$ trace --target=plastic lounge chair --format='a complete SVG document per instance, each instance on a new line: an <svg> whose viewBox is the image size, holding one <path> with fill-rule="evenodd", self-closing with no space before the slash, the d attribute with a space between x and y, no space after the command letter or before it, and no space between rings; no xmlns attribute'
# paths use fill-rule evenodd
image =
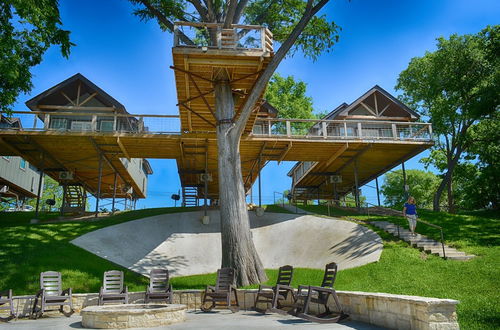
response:
<svg viewBox="0 0 500 330"><path fill-rule="evenodd" d="M100 288L99 296L98 305L102 305L106 303L121 303L128 304L128 288L124 284L124 276L122 271L114 270L104 272L103 287Z"/></svg>
<svg viewBox="0 0 500 330"><path fill-rule="evenodd" d="M72 289L70 288L62 290L61 272L47 271L40 274L40 289L35 298L32 311L33 318L40 318L44 312L48 310L47 307L54 306L59 306L59 311L69 318L74 312L72 304ZM64 309L65 304L70 307L70 311L65 313Z"/></svg>
<svg viewBox="0 0 500 330"><path fill-rule="evenodd" d="M161 302L172 303L173 291L172 286L169 282L169 273L167 269L152 269L150 273L150 281L149 285L146 290L145 299L145 303L154 302Z"/></svg>
<svg viewBox="0 0 500 330"><path fill-rule="evenodd" d="M217 271L217 279L216 286L207 286L204 292L201 307L202 312L208 312L217 306L227 306L233 313L239 311L239 305L236 288L233 284L235 280L235 273L234 269L230 268L222 268ZM231 297L232 292L234 294L235 304L232 304ZM204 304L211 303L208 307Z"/></svg>
<svg viewBox="0 0 500 330"><path fill-rule="evenodd" d="M278 278L275 286L260 285L256 296L254 308L257 311L263 313L270 312L287 313L281 309L282 307L280 302L287 299L290 292L295 299L294 289L290 285L292 280L293 272L293 267L289 265L286 265L279 268ZM261 309L257 306L259 303L264 304L268 307L270 303L272 308Z"/></svg>
<svg viewBox="0 0 500 330"><path fill-rule="evenodd" d="M0 317L0 321L5 322L7 322L14 318L15 318L14 308L12 296L12 290L8 290L4 291L0 291L0 311L3 310L9 310L10 313L8 317Z"/></svg>
<svg viewBox="0 0 500 330"><path fill-rule="evenodd" d="M325 265L325 271L322 283L320 287L316 286L299 286L297 294L295 298L294 309L292 312L295 316L312 321L322 323L335 323L345 319L349 316L343 312L343 311L337 296L336 292L333 288L337 272L337 264L333 262ZM325 312L315 315L310 313L310 303L316 303L324 306ZM336 312L331 311L328 306L328 300L330 296L332 296L337 308Z"/></svg>

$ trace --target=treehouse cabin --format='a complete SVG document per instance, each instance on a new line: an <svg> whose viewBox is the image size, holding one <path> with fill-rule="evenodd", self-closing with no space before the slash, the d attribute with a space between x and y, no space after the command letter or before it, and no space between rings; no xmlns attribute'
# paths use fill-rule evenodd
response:
<svg viewBox="0 0 500 330"><path fill-rule="evenodd" d="M0 198L5 202L15 201L16 207L18 207L19 201L23 202L27 198L35 198L38 193L38 188L40 181L40 173L38 169L21 157L6 155L4 151L0 155ZM19 118L10 117L6 117L0 114L0 128L9 129L22 129L22 125ZM39 194L42 194L44 189L41 189ZM43 177L42 179L42 188L43 188Z"/></svg>
<svg viewBox="0 0 500 330"><path fill-rule="evenodd" d="M347 147L343 148L332 154L334 161L313 161L299 162L289 171L288 176L292 177L292 184L291 191L294 200L329 199L337 200L349 193L358 194L358 188L418 153L432 144L431 128L429 124L418 123L419 115L410 109L379 86L375 86L351 104L343 103L324 117L320 123L314 123L305 135L311 138L324 136L352 142L361 141L369 143L353 152L349 152Z"/></svg>

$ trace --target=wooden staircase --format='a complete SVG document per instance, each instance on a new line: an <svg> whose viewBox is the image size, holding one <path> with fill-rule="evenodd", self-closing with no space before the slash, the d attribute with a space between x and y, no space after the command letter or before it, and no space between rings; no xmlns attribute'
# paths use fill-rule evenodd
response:
<svg viewBox="0 0 500 330"><path fill-rule="evenodd" d="M474 258L474 255L469 255L464 252L455 249L444 244L444 248L442 243L429 238L427 236L416 233L414 237L410 231L402 227L386 221L370 221L371 224L395 236L400 238L408 243L412 246L421 250L427 253L439 256L443 258L455 260L468 260Z"/></svg>
<svg viewBox="0 0 500 330"><path fill-rule="evenodd" d="M199 204L198 185L190 185L186 186L182 186L182 206L185 207L190 207L199 206Z"/></svg>
<svg viewBox="0 0 500 330"><path fill-rule="evenodd" d="M65 190L64 199L63 209L63 213L84 213L86 210L86 193L85 189L81 186L72 185L68 185Z"/></svg>

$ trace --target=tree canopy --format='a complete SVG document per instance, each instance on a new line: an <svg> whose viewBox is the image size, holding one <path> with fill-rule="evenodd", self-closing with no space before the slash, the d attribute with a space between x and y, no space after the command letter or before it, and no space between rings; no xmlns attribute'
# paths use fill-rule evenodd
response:
<svg viewBox="0 0 500 330"><path fill-rule="evenodd" d="M275 73L271 79L265 93L265 99L278 110L278 117L283 118L293 118L310 119L315 118L312 98L307 96L306 93L307 84L300 80L296 80L293 76L284 77L277 73Z"/></svg>
<svg viewBox="0 0 500 330"><path fill-rule="evenodd" d="M69 38L70 32L61 28L61 22L57 0L5 0L0 3L0 77L0 112L11 112L11 106L16 100L20 93L29 93L32 88L32 82L31 68L41 63L43 54L52 45L60 45L61 52L64 57L68 57L72 44Z"/></svg>
<svg viewBox="0 0 500 330"><path fill-rule="evenodd" d="M474 35L452 35L447 39L442 37L437 39L437 50L433 52L428 52L422 57L413 58L410 62L407 69L400 73L396 89L403 91L402 99L432 122L436 140L435 150L440 150L446 161L446 172L434 198L434 209L439 210L439 201L445 187L448 186L448 208L453 211L452 187L453 171L463 155L470 146L466 143L469 130L473 125L493 114L500 103L499 93L500 87L500 57L498 56L500 48L500 25L488 27Z"/></svg>
<svg viewBox="0 0 500 330"><path fill-rule="evenodd" d="M415 198L419 207L426 208L431 208L433 204L433 198L434 194L437 189L440 180L438 176L429 171L415 170L406 170L406 183L409 187L409 194ZM384 205L395 208L402 208L406 200L406 195L404 189L404 182L402 170L395 170L384 175L381 191L385 198Z"/></svg>

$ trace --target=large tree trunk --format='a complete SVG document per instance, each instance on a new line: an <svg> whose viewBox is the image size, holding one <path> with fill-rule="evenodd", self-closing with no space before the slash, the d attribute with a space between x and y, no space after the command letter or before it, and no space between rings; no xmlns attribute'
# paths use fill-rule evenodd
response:
<svg viewBox="0 0 500 330"><path fill-rule="evenodd" d="M218 154L218 168L221 224L222 258L222 267L230 267L236 270L238 286L260 283L267 280L263 266L253 243L245 197L244 187L241 170L241 164L239 148L240 136L232 121L235 113L233 96L230 84L226 76L221 76L219 81L215 84L216 114L218 121L217 132Z"/></svg>
<svg viewBox="0 0 500 330"><path fill-rule="evenodd" d="M455 155L448 164L448 169L436 192L434 196L433 205L433 210L437 212L440 211L440 202L442 194L447 185L450 189L452 182L451 182L454 169L458 162L462 151L462 147L458 147ZM451 206L451 212L453 209L452 205L454 200L448 196L449 209Z"/></svg>

